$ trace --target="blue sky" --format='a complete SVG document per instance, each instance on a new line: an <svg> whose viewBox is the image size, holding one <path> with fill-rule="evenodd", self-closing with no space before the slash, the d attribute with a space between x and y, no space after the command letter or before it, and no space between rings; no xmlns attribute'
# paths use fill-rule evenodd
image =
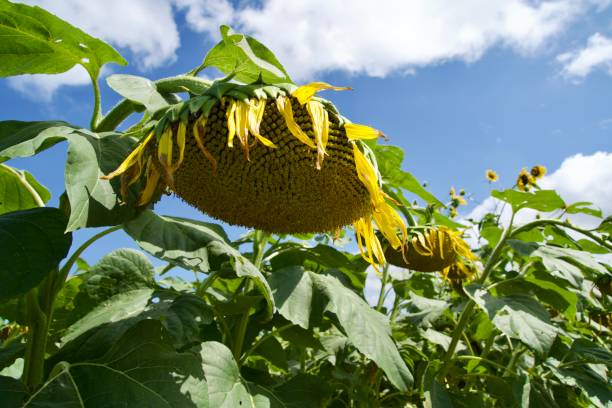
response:
<svg viewBox="0 0 612 408"><path fill-rule="evenodd" d="M218 24L227 23L254 36L271 47L297 81L319 80L354 88L349 92L327 92L324 96L334 101L345 117L380 129L406 151L405 166L437 196L445 199L450 187L465 188L470 195L470 204L461 211L465 215L482 211L491 187L484 179L485 169L494 168L502 177L497 187L510 187L519 169L541 163L550 169L546 186L557 188L568 201L592 200L609 215L612 209L612 2L605 0L474 0L467 2L437 0L389 1L372 8L373 2L352 1L352 10L346 10L347 2L263 1L253 5L243 2L179 0L36 2L115 46L131 64L127 67L109 66L104 74L127 73L156 79L188 71L199 64L206 51L217 41ZM57 78L41 76L0 80L0 119L37 120L62 119L77 125L88 126L91 109L91 89L77 69ZM10 161L13 166L29 170L54 193L53 205L63 190L64 144L35 157ZM112 248L134 245L121 232L105 239L84 255L91 263ZM173 198L164 198L156 209L161 213L197 218L204 217ZM120 99L102 82L104 111ZM93 233L89 230L75 233L77 244ZM244 230L234 228L230 232L235 237Z"/></svg>

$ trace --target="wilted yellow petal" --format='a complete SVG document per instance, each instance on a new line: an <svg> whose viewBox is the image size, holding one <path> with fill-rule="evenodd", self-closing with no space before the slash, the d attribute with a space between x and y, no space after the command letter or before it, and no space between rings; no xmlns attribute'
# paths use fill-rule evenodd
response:
<svg viewBox="0 0 612 408"><path fill-rule="evenodd" d="M367 189L373 202L377 203L385 201L378 183L378 178L373 166L371 164L360 150L356 144L353 144L354 159L358 176L361 181Z"/></svg>
<svg viewBox="0 0 612 408"><path fill-rule="evenodd" d="M173 151L173 135L171 127L164 130L160 139L158 142L158 158L160 162L163 166L168 168L171 166Z"/></svg>
<svg viewBox="0 0 612 408"><path fill-rule="evenodd" d="M236 107L236 101L232 100L226 112L227 121L228 135L228 147L233 147L233 140L236 133L235 113Z"/></svg>
<svg viewBox="0 0 612 408"><path fill-rule="evenodd" d="M294 97L298 99L299 103L303 105L311 99L318 91L323 90L350 90L353 88L347 87L339 87L331 85L327 83L321 82L314 82L301 86L295 90L292 94Z"/></svg>
<svg viewBox="0 0 612 408"><path fill-rule="evenodd" d="M253 99L250 101L250 105L248 113L248 128L251 134L252 134L263 144L268 147L273 148L277 147L272 141L265 137L260 134L259 129L263 116L265 109L266 101L262 99Z"/></svg>
<svg viewBox="0 0 612 408"><path fill-rule="evenodd" d="M347 122L344 126L348 140L376 139L385 135L382 132L369 126L357 124L348 124Z"/></svg>
<svg viewBox="0 0 612 408"><path fill-rule="evenodd" d="M306 105L307 110L311 118L315 137L316 145L318 153L316 166L320 170L326 151L326 147L328 142L329 132L329 120L327 111L321 102L316 101L309 101Z"/></svg>
<svg viewBox="0 0 612 408"><path fill-rule="evenodd" d="M178 126L177 133L177 143L179 151L179 156L178 160L172 167L172 171L176 171L180 166L184 158L184 154L186 141L186 124L181 121Z"/></svg>
<svg viewBox="0 0 612 408"><path fill-rule="evenodd" d="M276 103L278 110L284 118L286 124L290 132L299 140L305 144L312 148L316 148L316 146L310 138L299 126L295 121L292 108L289 99L283 96L279 96L276 100Z"/></svg>
<svg viewBox="0 0 612 408"><path fill-rule="evenodd" d="M156 190L160 179L160 174L154 166L150 164L150 159L148 165L149 171L147 177L146 185L144 189L141 194L140 198L137 205L140 206L148 204L151 201Z"/></svg>
<svg viewBox="0 0 612 408"><path fill-rule="evenodd" d="M206 118L202 117L196 120L193 129L193 133L196 143L203 154L210 162L212 167L213 173L216 173L217 165L217 161L203 144L203 134L205 130L206 122Z"/></svg>
<svg viewBox="0 0 612 408"><path fill-rule="evenodd" d="M118 168L109 174L101 177L101 179L109 180L123 173L130 167L141 159L143 151L148 143L152 138L155 132L151 132L144 140L143 142L132 151L120 165Z"/></svg>

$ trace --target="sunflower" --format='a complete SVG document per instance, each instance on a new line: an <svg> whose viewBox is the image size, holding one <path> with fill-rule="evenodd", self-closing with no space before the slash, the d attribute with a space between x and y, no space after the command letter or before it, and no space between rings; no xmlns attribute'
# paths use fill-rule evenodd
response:
<svg viewBox="0 0 612 408"><path fill-rule="evenodd" d="M499 178L498 174L493 170L490 169L486 170L486 178L490 183L499 181L498 180Z"/></svg>
<svg viewBox="0 0 612 408"><path fill-rule="evenodd" d="M464 199L465 191L462 189L459 194L460 195L457 195L454 187L451 187L449 194L451 198L451 205L455 208L456 208L461 205L467 205L467 202L465 198Z"/></svg>
<svg viewBox="0 0 612 408"><path fill-rule="evenodd" d="M539 165L533 166L530 172L531 176L536 180L537 180L543 177L547 172L547 171L546 167Z"/></svg>
<svg viewBox="0 0 612 408"><path fill-rule="evenodd" d="M352 223L355 229L360 252L366 260L376 267L385 263L384 253L374 231L374 224L395 249L400 249L405 242L406 226L381 188L381 180L373 153L361 140L378 138L383 133L368 126L351 123L341 115L330 102L315 96L318 91L325 89L344 90L319 81L299 87L289 84L270 85L257 83L245 85L220 80L213 83L203 94L170 107L140 143L116 170L104 177L108 179L121 175L123 192L140 180L143 186L137 205L146 206L157 200L163 191L169 190L186 202L213 217L235 225L250 227L273 233L310 233L334 231Z"/></svg>
<svg viewBox="0 0 612 408"><path fill-rule="evenodd" d="M461 270L465 269L465 262L477 259L461 236L461 232L452 230L444 225L435 227L426 227L421 231L412 230L411 235L407 242L406 249L403 253L391 247L387 248L385 254L389 263L401 267L421 272L441 272L443 276L449 280L459 280ZM465 274L465 279L469 278L472 274Z"/></svg>
<svg viewBox="0 0 612 408"><path fill-rule="evenodd" d="M519 190L525 192L529 191L532 186L535 185L535 181L533 176L524 168L523 168L519 174L517 178L517 180L516 184Z"/></svg>

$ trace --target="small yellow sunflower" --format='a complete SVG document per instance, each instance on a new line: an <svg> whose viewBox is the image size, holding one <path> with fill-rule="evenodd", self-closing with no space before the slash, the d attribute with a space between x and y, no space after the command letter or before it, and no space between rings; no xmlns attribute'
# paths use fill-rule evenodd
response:
<svg viewBox="0 0 612 408"><path fill-rule="evenodd" d="M498 174L493 170L492 169L488 169L487 171L486 169L486 178L490 183L497 182L499 178Z"/></svg>
<svg viewBox="0 0 612 408"><path fill-rule="evenodd" d="M547 172L547 168L543 166L539 165L533 166L530 172L531 176L536 180L537 180L543 177Z"/></svg>
<svg viewBox="0 0 612 408"><path fill-rule="evenodd" d="M293 85L241 84L217 81L203 94L172 106L117 169L104 177L108 179L121 175L123 192L140 180L144 185L137 205L144 206L156 201L164 190L170 190L189 204L214 217L229 223L250 227L273 233L309 233L334 231L353 223L362 256L376 268L385 263L384 253L374 231L374 224L393 247L399 249L406 241L406 225L383 190L373 154L361 140L379 138L383 133L368 126L351 123L339 114L331 103L315 96L318 91L326 89L345 90L319 81L299 87Z"/></svg>
<svg viewBox="0 0 612 408"><path fill-rule="evenodd" d="M410 231L412 236L408 239L404 253L390 247L384 252L389 263L400 267L422 272L441 272L444 277L457 280L458 273L456 264L462 264L467 260L472 261L477 258L471 251L468 245L461 237L461 232L452 230L446 226L426 227L423 232Z"/></svg>
<svg viewBox="0 0 612 408"><path fill-rule="evenodd" d="M535 185L535 181L532 175L524 168L523 168L519 174L517 178L517 183L516 181L517 188L521 191L526 192L530 190L533 185Z"/></svg>

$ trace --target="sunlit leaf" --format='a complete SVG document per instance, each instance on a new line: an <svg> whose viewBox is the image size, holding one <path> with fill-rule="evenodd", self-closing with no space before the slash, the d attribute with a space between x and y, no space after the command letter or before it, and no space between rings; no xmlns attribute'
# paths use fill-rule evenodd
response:
<svg viewBox="0 0 612 408"><path fill-rule="evenodd" d="M95 407L124 406L128 403L137 401L139 406L164 407L209 407L206 382L200 359L196 354L188 352L182 353L176 352L172 345L170 337L159 321L153 320L144 320L139 322L124 333L121 337L104 355L101 359L91 362L59 363L53 370L53 376L26 403L24 407L41 407L53 404L60 406Z"/></svg>
<svg viewBox="0 0 612 408"><path fill-rule="evenodd" d="M555 190L538 190L534 192L522 192L510 189L502 191L493 190L491 196L497 198L510 204L514 212L524 208L529 208L540 211L548 212L565 208L565 203Z"/></svg>
<svg viewBox="0 0 612 408"><path fill-rule="evenodd" d="M268 48L255 39L247 35L236 33L228 26L222 25L220 29L222 40L209 51L203 62L203 67L214 67L227 74L235 73L234 79L244 83L255 82L260 76L266 84L284 83L293 83L282 65Z"/></svg>
<svg viewBox="0 0 612 408"><path fill-rule="evenodd" d="M270 317L274 308L274 300L268 283L260 271L236 249L230 245L219 226L191 220L157 215L150 211L145 211L137 218L125 224L125 231L137 242L140 247L154 256L188 269L206 273L210 272L212 263L216 263L219 268L222 261L230 261L237 276L252 279L268 302L268 312Z"/></svg>
<svg viewBox="0 0 612 408"><path fill-rule="evenodd" d="M2 59L0 66L0 76L8 76L24 74L55 74L64 72L78 64L83 66L96 79L102 65L112 62L122 65L128 64L115 49L102 41L90 36L79 29L41 8L0 0L0 38L7 38L0 42L0 52Z"/></svg>
<svg viewBox="0 0 612 408"><path fill-rule="evenodd" d="M38 207L46 203L51 197L50 192L33 177L29 172L16 169L0 163L0 214L19 210L23 210Z"/></svg>
<svg viewBox="0 0 612 408"><path fill-rule="evenodd" d="M170 105L157 90L155 83L146 78L137 76L116 74L107 77L106 81L113 90L125 98L131 101L145 106L148 111L152 113Z"/></svg>

